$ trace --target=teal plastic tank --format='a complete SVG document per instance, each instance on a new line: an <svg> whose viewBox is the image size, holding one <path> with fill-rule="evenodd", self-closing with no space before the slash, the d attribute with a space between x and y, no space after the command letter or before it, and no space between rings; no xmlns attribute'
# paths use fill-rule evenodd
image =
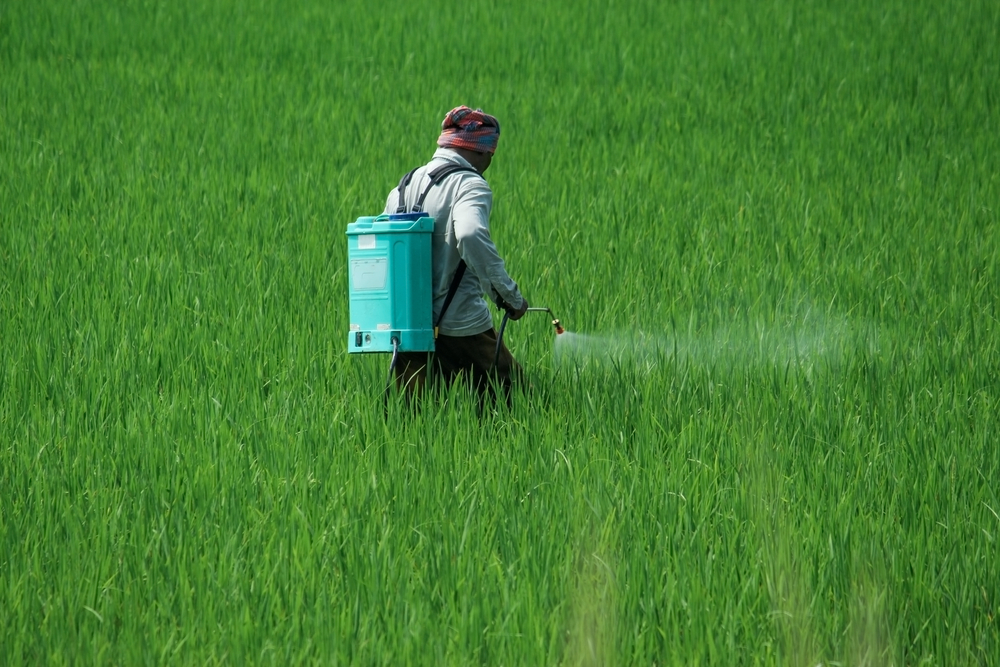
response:
<svg viewBox="0 0 1000 667"><path fill-rule="evenodd" d="M397 339L399 351L410 352L433 351L431 239L435 221L424 212L360 218L347 226L350 324L348 353L393 353L393 339Z"/></svg>

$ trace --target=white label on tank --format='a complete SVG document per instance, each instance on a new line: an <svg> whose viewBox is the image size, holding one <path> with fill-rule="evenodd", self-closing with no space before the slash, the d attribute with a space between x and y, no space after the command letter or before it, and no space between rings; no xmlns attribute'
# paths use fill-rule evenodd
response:
<svg viewBox="0 0 1000 667"><path fill-rule="evenodd" d="M388 268L388 258L359 259L351 260L351 288L355 290L381 290L385 288Z"/></svg>
<svg viewBox="0 0 1000 667"><path fill-rule="evenodd" d="M353 324L350 324L350 331L359 331L361 330L360 325L351 323Z"/></svg>
<svg viewBox="0 0 1000 667"><path fill-rule="evenodd" d="M389 324L377 324L377 330L382 331L386 331L391 329L391 325Z"/></svg>
<svg viewBox="0 0 1000 667"><path fill-rule="evenodd" d="M376 235L358 235L358 249L363 250L372 249L376 249Z"/></svg>

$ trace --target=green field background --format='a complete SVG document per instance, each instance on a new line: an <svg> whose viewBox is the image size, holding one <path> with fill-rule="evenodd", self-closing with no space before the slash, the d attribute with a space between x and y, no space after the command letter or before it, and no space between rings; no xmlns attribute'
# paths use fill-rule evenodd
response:
<svg viewBox="0 0 1000 667"><path fill-rule="evenodd" d="M0 4L0 657L3 664L710 665L1000 665L1000 279L1000 4L992 2L739 1L291 1L9 0ZM496 196L491 231L509 270L533 305L550 307L570 331L557 339L545 317L530 315L508 327L505 340L527 371L532 390L482 413L459 387L411 414L395 399L382 406L387 356L347 356L346 224L378 211L402 173L430 158L444 112L463 103L498 115L504 132L488 178Z"/></svg>

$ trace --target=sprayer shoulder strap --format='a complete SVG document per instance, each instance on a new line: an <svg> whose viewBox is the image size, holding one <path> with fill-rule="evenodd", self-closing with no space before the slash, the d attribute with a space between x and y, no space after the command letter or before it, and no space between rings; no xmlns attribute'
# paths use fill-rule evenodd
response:
<svg viewBox="0 0 1000 667"><path fill-rule="evenodd" d="M451 174L461 172L479 173L473 168L454 163L447 163L432 170L427 174L429 181L427 185L420 195L411 212L417 212L422 211L423 204L428 194L432 188L440 183ZM411 181L416 168L405 175L401 180L398 187L398 199L397 214L406 213L405 192Z"/></svg>
<svg viewBox="0 0 1000 667"><path fill-rule="evenodd" d="M460 172L469 172L479 174L474 168L452 163L447 163L434 169L428 174L429 182L417 200L414 211L421 211L426 197L432 188L442 182L446 178L452 174Z"/></svg>
<svg viewBox="0 0 1000 667"><path fill-rule="evenodd" d="M467 267L464 259L460 261L452 280L440 313L434 326L434 330L435 338L437 338L437 332L444 315L455 295L461 282Z"/></svg>
<svg viewBox="0 0 1000 667"><path fill-rule="evenodd" d="M397 188L398 198L398 203L396 213L401 214L405 213L405 192L417 168L415 168L402 177Z"/></svg>
<svg viewBox="0 0 1000 667"><path fill-rule="evenodd" d="M451 174L459 172L470 172L478 174L478 170L453 163L447 163L429 173L430 183L422 193L416 205L416 210L420 210L428 193L433 186L441 182ZM463 279L467 266L466 262L462 258L457 267L437 321L435 325L435 338L439 326Z"/></svg>

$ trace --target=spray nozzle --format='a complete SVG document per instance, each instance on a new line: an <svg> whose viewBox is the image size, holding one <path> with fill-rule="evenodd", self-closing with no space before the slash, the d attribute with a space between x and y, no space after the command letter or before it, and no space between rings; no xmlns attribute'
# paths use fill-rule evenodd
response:
<svg viewBox="0 0 1000 667"><path fill-rule="evenodd" d="M554 318L554 314L549 308L545 307L530 307L526 308L527 312L546 312L553 317L552 323L555 329L557 335L564 333L564 329L561 324L559 320Z"/></svg>
<svg viewBox="0 0 1000 667"><path fill-rule="evenodd" d="M497 336L496 351L494 361L494 369L499 363L500 356L502 345L504 331L511 313L508 312L503 318ZM553 317L552 323L556 331L557 335L564 333L564 329L558 319L554 318L554 314L548 307L528 307L524 312L546 312Z"/></svg>

